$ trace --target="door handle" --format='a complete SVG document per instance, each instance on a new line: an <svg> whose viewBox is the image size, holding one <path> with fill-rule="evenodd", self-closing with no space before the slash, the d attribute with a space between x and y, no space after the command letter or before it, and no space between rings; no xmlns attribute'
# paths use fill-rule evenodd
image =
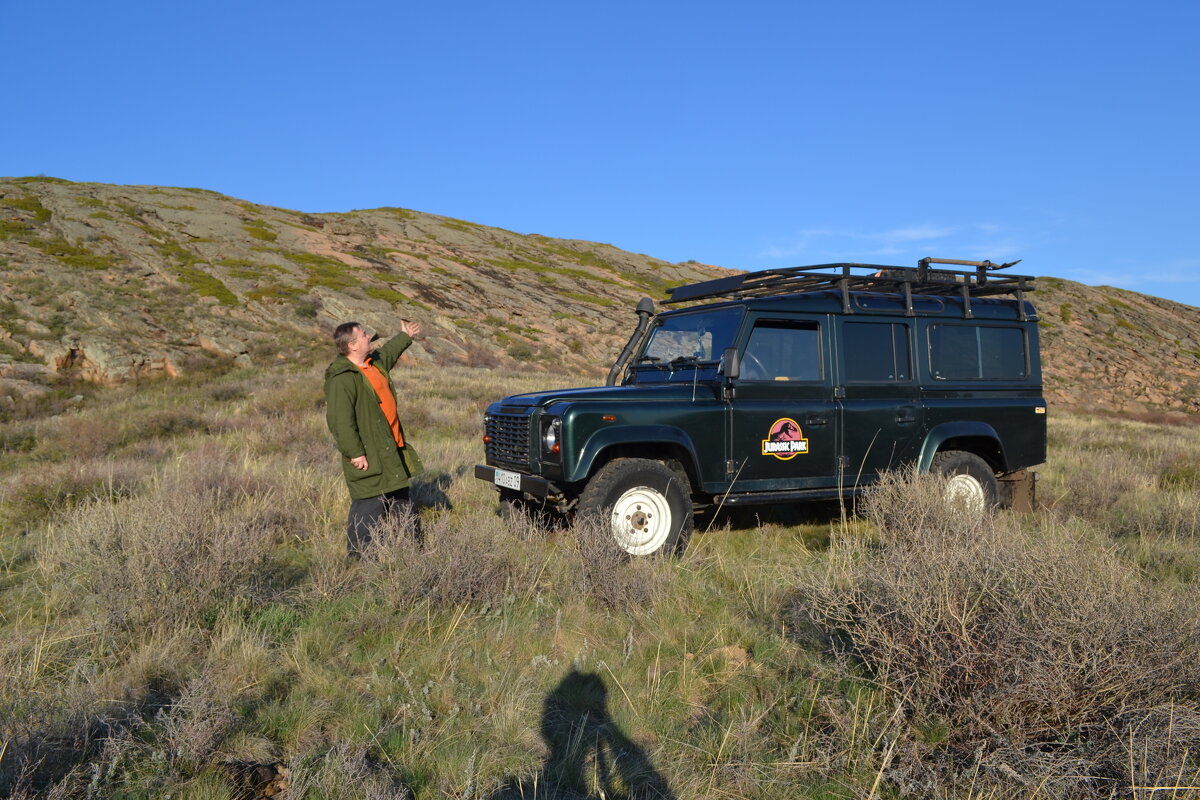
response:
<svg viewBox="0 0 1200 800"><path fill-rule="evenodd" d="M896 417L896 422L902 425L911 424L916 422L916 416L901 412Z"/></svg>
<svg viewBox="0 0 1200 800"><path fill-rule="evenodd" d="M805 423L806 427L819 427L827 425L829 421L827 417L810 416L806 418Z"/></svg>

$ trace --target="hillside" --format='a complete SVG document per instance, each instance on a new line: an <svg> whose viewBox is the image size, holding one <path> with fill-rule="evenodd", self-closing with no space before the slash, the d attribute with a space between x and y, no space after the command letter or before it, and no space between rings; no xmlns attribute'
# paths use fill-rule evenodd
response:
<svg viewBox="0 0 1200 800"><path fill-rule="evenodd" d="M0 404L39 394L63 376L107 384L155 376L175 376L226 360L247 367L314 360L326 353L329 329L340 320L357 319L385 334L395 330L396 312L423 323L426 335L411 352L414 359L431 363L559 370L602 376L635 322L632 307L640 296L663 297L665 287L726 274L722 268L691 262L675 264L602 244L524 234L396 207L318 215L253 204L201 189L78 184L51 178L0 178ZM1200 309L1127 291L1045 278L1034 296L1042 317L1047 397L1053 405L1138 414L1200 413Z"/></svg>

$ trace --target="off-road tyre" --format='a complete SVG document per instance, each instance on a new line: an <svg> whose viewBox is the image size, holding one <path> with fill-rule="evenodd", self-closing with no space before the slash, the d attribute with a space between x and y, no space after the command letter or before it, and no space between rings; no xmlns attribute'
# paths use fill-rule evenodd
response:
<svg viewBox="0 0 1200 800"><path fill-rule="evenodd" d="M962 505L972 512L981 514L993 512L999 506L1000 494L999 483L992 469L981 457L966 451L949 450L936 453L931 464L931 472L946 477L945 499L948 504Z"/></svg>
<svg viewBox="0 0 1200 800"><path fill-rule="evenodd" d="M577 519L589 519L609 527L618 546L631 556L680 553L685 548L693 528L691 490L685 473L675 465L653 460L636 458L620 458L607 463L593 476L580 496L576 511Z"/></svg>

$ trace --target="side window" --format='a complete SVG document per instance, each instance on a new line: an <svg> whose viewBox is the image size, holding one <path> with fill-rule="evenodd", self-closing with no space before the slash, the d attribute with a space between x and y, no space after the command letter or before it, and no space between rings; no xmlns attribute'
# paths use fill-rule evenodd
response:
<svg viewBox="0 0 1200 800"><path fill-rule="evenodd" d="M787 320L759 320L754 326L742 359L742 377L747 380L762 381L794 381L809 382L822 380L822 369L819 325L815 322Z"/></svg>
<svg viewBox="0 0 1200 800"><path fill-rule="evenodd" d="M887 383L906 382L911 379L911 358L907 325L896 323L867 323L846 321L843 327L843 351L846 367L846 381L852 383Z"/></svg>
<svg viewBox="0 0 1200 800"><path fill-rule="evenodd" d="M929 329L930 368L933 378L947 380L1013 380L1028 377L1025 334L1020 328L1010 327L934 324Z"/></svg>

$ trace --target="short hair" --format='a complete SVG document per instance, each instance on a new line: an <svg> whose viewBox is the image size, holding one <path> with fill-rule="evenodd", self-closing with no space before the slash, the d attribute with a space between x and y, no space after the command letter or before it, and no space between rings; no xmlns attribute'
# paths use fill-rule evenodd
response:
<svg viewBox="0 0 1200 800"><path fill-rule="evenodd" d="M340 324L335 329L333 333L333 340L339 354L344 356L348 354L349 348L349 344L354 335L355 330L363 327L357 322L352 321Z"/></svg>

